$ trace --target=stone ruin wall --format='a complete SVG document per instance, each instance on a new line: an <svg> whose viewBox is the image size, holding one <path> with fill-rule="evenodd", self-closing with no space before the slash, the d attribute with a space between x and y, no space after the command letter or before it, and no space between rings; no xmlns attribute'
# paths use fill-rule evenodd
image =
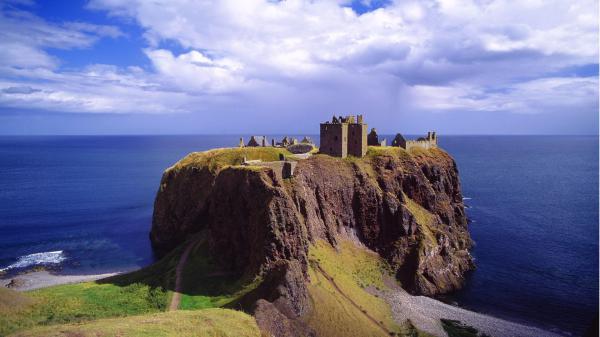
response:
<svg viewBox="0 0 600 337"><path fill-rule="evenodd" d="M360 158L366 155L367 149L367 131L368 127L367 124L348 124L348 139L347 143L348 149L348 154Z"/></svg>
<svg viewBox="0 0 600 337"><path fill-rule="evenodd" d="M337 157L346 157L348 153L347 143L348 131L348 124L342 124L324 123L320 125L320 151L326 154Z"/></svg>
<svg viewBox="0 0 600 337"><path fill-rule="evenodd" d="M435 140L407 140L406 143L406 149L407 151L411 149L412 148L418 148L427 149L436 148L437 146L437 141Z"/></svg>
<svg viewBox="0 0 600 337"><path fill-rule="evenodd" d="M250 164L251 166L264 167L270 168L273 172L279 181L283 181L283 179L291 178L294 174L296 166L297 166L297 162L293 161L274 161L270 162L254 162Z"/></svg>

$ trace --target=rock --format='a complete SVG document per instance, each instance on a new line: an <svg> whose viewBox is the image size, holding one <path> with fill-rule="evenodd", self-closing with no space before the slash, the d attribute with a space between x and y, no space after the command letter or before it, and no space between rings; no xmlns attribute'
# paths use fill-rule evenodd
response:
<svg viewBox="0 0 600 337"><path fill-rule="evenodd" d="M19 278L14 278L10 280L11 281L4 286L7 288L14 289L18 289L26 285L26 280Z"/></svg>
<svg viewBox="0 0 600 337"><path fill-rule="evenodd" d="M279 311L274 304L260 298L256 303L254 311L254 316L261 331L267 331L270 336L285 337L312 337L316 335L312 330L298 320L291 320Z"/></svg>
<svg viewBox="0 0 600 337"><path fill-rule="evenodd" d="M314 145L309 143L297 143L299 144L294 144L287 147L288 151L294 154L300 154L307 153L315 149Z"/></svg>
<svg viewBox="0 0 600 337"><path fill-rule="evenodd" d="M293 321L309 309L305 283L307 279L309 245L317 240L325 240L335 247L341 238L354 240L378 253L394 267L398 279L406 290L414 294L434 295L455 290L463 284L465 273L474 267L468 250L471 246L456 164L448 154L440 149L423 150L410 154L399 148L380 154L369 154L363 158L340 159L320 154L298 162L293 179L281 179L269 168L254 169L224 165L216 168L203 165L205 159L196 161L186 158L164 173L155 203L151 240L154 247L165 253L184 241L188 235L205 229L213 258L230 271L246 276L263 275L263 285L244 299L246 307L252 307L259 323L270 327L267 331L306 328ZM291 321L280 320L273 317L283 317Z"/></svg>

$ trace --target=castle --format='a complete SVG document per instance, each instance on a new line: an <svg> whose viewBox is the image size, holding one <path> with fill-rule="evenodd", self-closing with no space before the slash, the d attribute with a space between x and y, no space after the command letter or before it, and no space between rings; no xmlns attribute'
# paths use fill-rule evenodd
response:
<svg viewBox="0 0 600 337"><path fill-rule="evenodd" d="M357 157L363 157L367 151L367 133L368 125L364 123L362 114L357 116L335 117L330 121L320 124L320 153L328 154L332 156L345 158L349 155Z"/></svg>
<svg viewBox="0 0 600 337"><path fill-rule="evenodd" d="M320 144L319 153L326 154L331 156L344 158L350 156L361 158L366 155L368 146L377 146L384 147L388 146L386 139L380 140L375 128L370 129L372 130L367 135L368 125L365 123L362 115L340 117L333 116L331 120L320 124ZM279 142L272 138L270 143L266 136L251 136L249 142L245 145L243 138L240 138L239 147L278 147L285 148L293 154L300 154L306 156L310 156L315 147L311 139L305 136L300 142L295 138L286 136ZM429 149L437 147L437 137L436 132L431 131L424 137L420 137L415 140L406 140L402 134L397 133L391 143L391 147L399 147L408 150L415 148ZM286 170L293 172L293 168L286 168ZM249 160L248 164L254 162Z"/></svg>
<svg viewBox="0 0 600 337"><path fill-rule="evenodd" d="M348 155L356 157L363 157L367 151L367 146L386 146L388 142L384 139L380 141L375 128L367 135L367 124L365 123L362 115L355 116L333 117L331 122L327 121L320 124L320 148L318 152L332 156L346 158ZM406 140L399 132L392 141L391 146L403 148L407 150L414 148L419 148L428 149L437 147L437 137L435 132L428 132L427 137L421 137L416 140Z"/></svg>
<svg viewBox="0 0 600 337"><path fill-rule="evenodd" d="M421 148L428 149L437 147L437 137L435 132L428 132L426 137L421 137L416 140L410 140L406 141L406 143L404 147L406 150L410 150L412 148Z"/></svg>

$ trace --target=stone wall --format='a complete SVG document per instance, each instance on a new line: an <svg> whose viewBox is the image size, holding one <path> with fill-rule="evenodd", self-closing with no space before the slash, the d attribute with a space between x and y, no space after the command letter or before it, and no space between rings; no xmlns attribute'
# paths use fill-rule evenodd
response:
<svg viewBox="0 0 600 337"><path fill-rule="evenodd" d="M429 149L437 147L437 141L431 140L410 140L406 141L406 150L410 150L412 148L418 148Z"/></svg>
<svg viewBox="0 0 600 337"><path fill-rule="evenodd" d="M277 180L281 181L284 179L291 178L294 174L295 169L298 162L292 161L282 161L262 162L256 161L258 162L252 162L248 165L254 166L265 167L271 168L274 173Z"/></svg>
<svg viewBox="0 0 600 337"><path fill-rule="evenodd" d="M348 124L342 123L334 124L336 123L324 123L320 125L320 152L335 157L346 157L348 153L347 143L348 139Z"/></svg>
<svg viewBox="0 0 600 337"><path fill-rule="evenodd" d="M348 148L348 154L360 158L366 155L367 149L367 124L348 124L348 140L347 144Z"/></svg>

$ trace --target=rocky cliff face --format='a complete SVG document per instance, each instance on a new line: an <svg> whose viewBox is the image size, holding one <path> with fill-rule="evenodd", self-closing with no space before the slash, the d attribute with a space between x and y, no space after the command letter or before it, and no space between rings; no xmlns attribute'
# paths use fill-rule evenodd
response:
<svg viewBox="0 0 600 337"><path fill-rule="evenodd" d="M240 154L223 150L219 153L198 153L190 155L164 173L155 203L151 240L155 248L166 252L184 241L189 234L204 230L208 233L211 255L227 269L245 275L281 275L279 284L292 284L283 290L263 289L261 297L273 302L280 297L286 298L277 308L288 316L301 316L307 309L306 296L298 280L307 277L308 251L310 244L321 238L335 247L341 239L352 239L378 253L390 263L403 287L413 293L431 295L452 291L462 285L464 273L474 266L468 250L471 245L455 161L441 149L421 150L410 153L398 148L372 148L363 159L343 159L320 155L298 162L294 178L281 180L268 168L235 166L243 155L253 160L253 150ZM258 312L267 306L258 300Z"/></svg>

